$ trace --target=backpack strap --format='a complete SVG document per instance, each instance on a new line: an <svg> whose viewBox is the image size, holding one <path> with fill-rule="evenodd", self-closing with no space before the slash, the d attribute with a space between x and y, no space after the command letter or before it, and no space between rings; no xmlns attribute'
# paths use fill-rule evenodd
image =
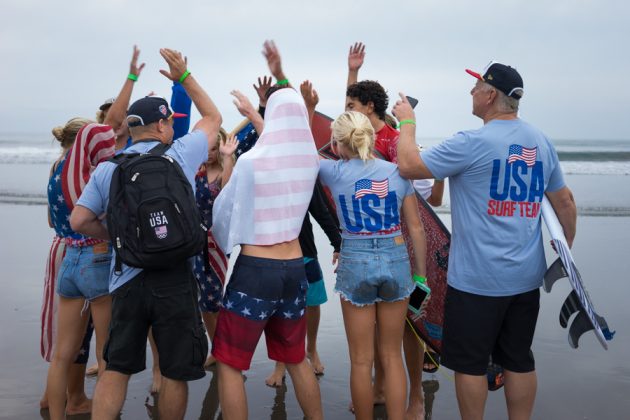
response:
<svg viewBox="0 0 630 420"><path fill-rule="evenodd" d="M172 145L159 142L161 143L149 150L148 154L159 156L164 155L166 152L171 146Z"/></svg>

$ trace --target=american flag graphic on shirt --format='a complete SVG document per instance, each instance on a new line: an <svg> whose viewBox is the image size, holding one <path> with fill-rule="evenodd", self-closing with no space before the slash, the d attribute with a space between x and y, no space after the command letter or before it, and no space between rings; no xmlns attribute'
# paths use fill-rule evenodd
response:
<svg viewBox="0 0 630 420"><path fill-rule="evenodd" d="M528 167L534 166L536 160L537 152L537 147L530 148L526 148L520 145L512 144L509 148L508 163L512 163L518 160L522 160L526 163Z"/></svg>
<svg viewBox="0 0 630 420"><path fill-rule="evenodd" d="M355 183L355 197L358 199L368 194L376 194L380 198L385 198L389 192L389 188L388 179L380 181L376 181L365 179L361 179Z"/></svg>

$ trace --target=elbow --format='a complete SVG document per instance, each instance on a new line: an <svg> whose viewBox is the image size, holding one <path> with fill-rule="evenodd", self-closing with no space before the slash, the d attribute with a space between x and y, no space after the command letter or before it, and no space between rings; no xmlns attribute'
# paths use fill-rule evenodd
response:
<svg viewBox="0 0 630 420"><path fill-rule="evenodd" d="M412 165L408 164L410 163L404 159L401 159L399 155L399 157L398 166L400 175L404 178L409 179L413 179L413 175L414 173Z"/></svg>
<svg viewBox="0 0 630 420"><path fill-rule="evenodd" d="M73 231L79 233L84 233L85 220L84 220L78 215L76 211L72 211L70 218L70 226Z"/></svg>
<svg viewBox="0 0 630 420"><path fill-rule="evenodd" d="M436 197L435 198L432 194L427 200L427 201L430 205L434 207L438 207L442 205L442 198Z"/></svg>

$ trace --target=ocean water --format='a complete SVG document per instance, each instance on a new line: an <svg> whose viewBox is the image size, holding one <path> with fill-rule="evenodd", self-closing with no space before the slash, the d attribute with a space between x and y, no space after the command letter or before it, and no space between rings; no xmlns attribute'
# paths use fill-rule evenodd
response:
<svg viewBox="0 0 630 420"><path fill-rule="evenodd" d="M559 308L571 289L566 281L559 281L550 294L541 292L541 310L533 347L536 358L539 384L533 419L569 420L580 419L606 420L630 418L630 365L627 358L630 345L630 306L626 303L630 290L627 279L630 268L627 239L630 228L630 141L593 140L589 141L556 141L568 184L573 191L579 208L578 231L573 251L576 262L598 313L606 318L610 327L618 332L607 351L603 350L591 332L582 336L579 349L570 349L566 332L558 323ZM39 412L38 402L44 387L47 365L39 355L39 321L44 265L52 234L46 223L45 191L50 164L59 156L59 147L48 135L0 133L0 264L3 268L0 284L0 379L0 419L28 419L47 418L46 412ZM329 299L323 306L317 347L327 372L319 379L325 416L329 419L353 419L347 408L349 400L349 362L339 300L333 292L335 277L330 263L332 251L324 234L315 226L315 234ZM273 389L263 385L274 364L267 360L265 345L257 347L251 370L246 373L246 386L251 419L301 419L301 414L289 379L284 387ZM423 378L432 419L456 419L458 415L452 372L444 368L434 374L424 374ZM190 383L187 419L220 419L215 372L210 371L204 379ZM154 419L155 399L148 393L151 377L150 369L132 377L121 419ZM502 390L489 395L486 412L486 419L507 419ZM451 227L447 193L446 203L439 213L446 226ZM86 382L87 393L91 395L95 381L89 378ZM546 248L549 264L556 258L551 248ZM438 143L436 139L420 139L427 146ZM381 407L376 411L375 418L385 418Z"/></svg>

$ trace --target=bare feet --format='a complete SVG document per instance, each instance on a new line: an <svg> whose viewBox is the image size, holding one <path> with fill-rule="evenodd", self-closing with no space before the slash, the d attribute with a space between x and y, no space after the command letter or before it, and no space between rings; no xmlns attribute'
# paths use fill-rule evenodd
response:
<svg viewBox="0 0 630 420"><path fill-rule="evenodd" d="M216 360L214 356L210 355L209 355L206 360L204 364L204 369L206 369L206 370L210 368L216 364Z"/></svg>
<svg viewBox="0 0 630 420"><path fill-rule="evenodd" d="M153 376L151 388L151 394L155 394L159 393L161 385L162 379L161 370L160 372L159 366L154 366L152 370L153 370Z"/></svg>
<svg viewBox="0 0 630 420"><path fill-rule="evenodd" d="M98 374L98 363L96 363L86 369L85 375L86 377L90 377L97 376Z"/></svg>
<svg viewBox="0 0 630 420"><path fill-rule="evenodd" d="M265 381L266 385L273 387L278 387L282 386L285 376L285 365L282 363L277 363L272 374L267 377Z"/></svg>
<svg viewBox="0 0 630 420"><path fill-rule="evenodd" d="M308 352L306 356L312 367L315 374L319 376L324 374L324 366L321 362L317 351L313 351L315 352Z"/></svg>
<svg viewBox="0 0 630 420"><path fill-rule="evenodd" d="M413 397L415 398L410 398L409 405L407 409L405 419L408 420L425 420L424 405L422 399L417 397Z"/></svg>
<svg viewBox="0 0 630 420"><path fill-rule="evenodd" d="M380 405L384 405L385 403L385 399L384 394L378 394L374 396L373 403L374 406ZM348 410L353 413L355 412L353 403L351 400L349 404Z"/></svg>
<svg viewBox="0 0 630 420"><path fill-rule="evenodd" d="M92 400L85 397L80 401L68 401L66 407L66 415L71 416L69 415L73 415L86 414L91 413L92 405Z"/></svg>

